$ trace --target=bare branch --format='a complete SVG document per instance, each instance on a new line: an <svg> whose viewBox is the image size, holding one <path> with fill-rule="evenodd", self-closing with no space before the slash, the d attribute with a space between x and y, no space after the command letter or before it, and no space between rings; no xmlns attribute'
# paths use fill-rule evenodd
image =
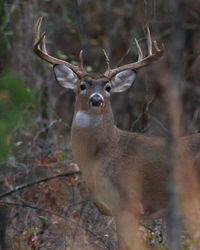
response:
<svg viewBox="0 0 200 250"><path fill-rule="evenodd" d="M3 198L13 194L14 193L30 187L34 185L39 184L43 182L47 182L54 179L59 178L68 177L73 175L80 174L80 171L71 171L69 172L60 174L40 179L24 184L20 185L9 191L2 194L0 194L0 198Z"/></svg>
<svg viewBox="0 0 200 250"><path fill-rule="evenodd" d="M16 206L25 207L33 209L42 211L47 213L52 214L65 220L67 220L67 217L60 215L60 214L48 209L38 206L35 205L30 203L20 202L22 203L18 202L12 202L4 201L0 201L0 207L1 205L6 206Z"/></svg>

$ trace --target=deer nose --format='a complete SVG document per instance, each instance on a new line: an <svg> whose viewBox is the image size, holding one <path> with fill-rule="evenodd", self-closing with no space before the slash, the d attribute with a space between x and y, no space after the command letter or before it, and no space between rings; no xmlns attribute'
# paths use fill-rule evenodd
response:
<svg viewBox="0 0 200 250"><path fill-rule="evenodd" d="M99 107L103 105L103 96L101 96L101 95L97 93L98 94L94 93L96 94L91 95L89 101L90 104L94 107Z"/></svg>

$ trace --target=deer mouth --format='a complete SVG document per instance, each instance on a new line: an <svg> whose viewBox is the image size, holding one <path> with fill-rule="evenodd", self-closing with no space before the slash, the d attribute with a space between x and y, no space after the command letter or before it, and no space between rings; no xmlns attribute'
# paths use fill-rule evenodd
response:
<svg viewBox="0 0 200 250"><path fill-rule="evenodd" d="M104 99L102 95L98 93L95 93L91 95L89 99L89 103L92 108L99 108L103 107Z"/></svg>

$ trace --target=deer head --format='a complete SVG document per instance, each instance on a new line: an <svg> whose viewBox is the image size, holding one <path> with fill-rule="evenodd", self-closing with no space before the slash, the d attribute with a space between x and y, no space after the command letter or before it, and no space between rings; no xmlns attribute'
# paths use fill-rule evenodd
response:
<svg viewBox="0 0 200 250"><path fill-rule="evenodd" d="M121 72L117 74L112 78L110 80L107 76L102 76L97 78L97 80L95 76L85 74L80 80L75 73L65 65L58 65L58 64L54 66L54 71L56 79L61 86L72 89L75 93L78 98L77 98L79 109L83 111L91 111L95 113L102 113L105 109L111 94L117 92L121 92L126 90L132 85L134 81L136 76L136 72L132 70L128 69Z"/></svg>
<svg viewBox="0 0 200 250"><path fill-rule="evenodd" d="M153 62L160 58L163 54L163 50L159 49L156 41L152 42L150 32L148 26L146 29L148 49L148 56L144 57L141 49L137 40L135 39L136 46L138 51L138 61L134 63L127 64L113 69L110 68L110 64L109 59L104 49L103 51L106 59L107 67L106 71L101 75L97 77L91 74L88 74L84 69L83 64L82 49L79 56L79 66L75 66L65 61L56 58L49 55L47 52L45 41L45 32L40 36L40 31L42 20L42 18L39 18L35 25L34 36L34 45L33 47L36 54L41 58L49 63L54 65L53 70L54 68L55 77L57 81L62 87L72 89L78 97L79 105L80 110L90 110L94 112L102 112L105 108L106 104L109 99L111 94L116 93L122 92L128 89L134 82L136 75L137 70L148 65Z"/></svg>

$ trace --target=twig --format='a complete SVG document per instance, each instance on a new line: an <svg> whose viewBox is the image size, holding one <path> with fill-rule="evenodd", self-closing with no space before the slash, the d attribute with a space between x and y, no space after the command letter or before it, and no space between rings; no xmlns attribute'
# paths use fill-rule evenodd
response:
<svg viewBox="0 0 200 250"><path fill-rule="evenodd" d="M33 142L31 144L36 142L36 141L40 135L48 130L53 126L54 126L54 124L62 122L62 119L56 119L58 120L53 120L49 125L44 127L39 131L38 132L33 139Z"/></svg>
<svg viewBox="0 0 200 250"><path fill-rule="evenodd" d="M0 194L0 199L10 195L14 193L24 189L32 186L43 182L47 182L53 179L64 177L72 176L73 175L80 174L80 171L70 171L70 172L59 174L54 176L50 176L45 178L40 179L24 184L20 184L22 185L17 186L13 189L9 191L2 194Z"/></svg>
<svg viewBox="0 0 200 250"><path fill-rule="evenodd" d="M7 205L16 206L25 207L37 210L42 210L40 211L46 212L50 214L52 214L56 216L65 219L63 220L67 220L68 219L64 216L60 215L60 214L48 209L34 205L35 204L28 203L12 202L4 201L0 201L0 205Z"/></svg>

